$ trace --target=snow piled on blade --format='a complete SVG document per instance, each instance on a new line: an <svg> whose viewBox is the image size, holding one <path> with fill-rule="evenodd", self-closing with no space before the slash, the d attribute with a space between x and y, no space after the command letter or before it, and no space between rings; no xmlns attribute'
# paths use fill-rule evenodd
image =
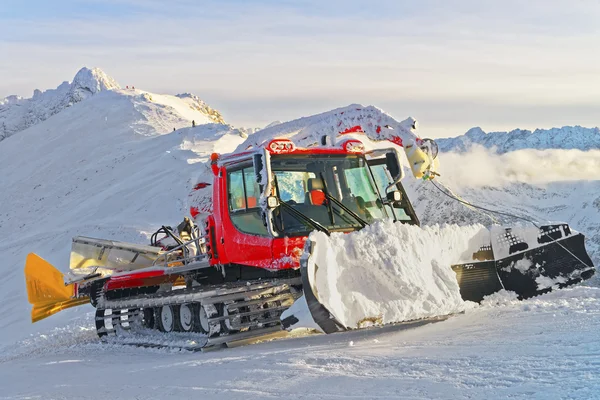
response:
<svg viewBox="0 0 600 400"><path fill-rule="evenodd" d="M456 277L450 266L469 255L475 238L485 233L486 229L481 225L462 226L450 225L421 227L394 223L388 219L349 234L335 233L329 236L321 232L313 232L309 238L314 242L313 252L308 262L316 264L316 274L313 286L321 303L328 309L341 324L352 329L374 324L378 325L451 314L463 311L466 305L461 297Z"/></svg>

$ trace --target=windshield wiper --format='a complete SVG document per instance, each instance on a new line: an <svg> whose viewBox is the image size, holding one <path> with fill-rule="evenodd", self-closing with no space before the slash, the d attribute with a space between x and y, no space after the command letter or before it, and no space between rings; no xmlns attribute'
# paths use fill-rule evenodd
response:
<svg viewBox="0 0 600 400"><path fill-rule="evenodd" d="M321 171L320 177L323 182L324 191L325 197L329 200L334 203L349 214L358 221L360 225L364 228L369 224L348 207L340 201L334 197L330 195L328 190L327 185L322 172ZM331 207L329 205L330 209L331 211Z"/></svg>
<svg viewBox="0 0 600 400"><path fill-rule="evenodd" d="M323 183L323 192L326 197L326 198L330 198L329 192L324 178L323 172L320 172L320 177ZM335 226L335 220L334 218L333 209L330 202L326 202L325 205L327 206L328 212L333 226L334 224Z"/></svg>
<svg viewBox="0 0 600 400"><path fill-rule="evenodd" d="M325 233L329 236L330 232L327 228L318 222L309 217L303 213L297 210L291 205L282 200L280 196L278 184L277 180L277 176L275 174L274 180L276 191L276 195L280 205L289 212L290 216L291 215L299 221L307 224L315 229ZM283 226L283 218L282 220L282 228Z"/></svg>
<svg viewBox="0 0 600 400"><path fill-rule="evenodd" d="M303 213L297 210L292 206L283 201L284 200L279 199L279 203L295 218L301 222L304 222L311 226L315 229L323 232L330 236L330 232L327 228L311 218L307 216Z"/></svg>

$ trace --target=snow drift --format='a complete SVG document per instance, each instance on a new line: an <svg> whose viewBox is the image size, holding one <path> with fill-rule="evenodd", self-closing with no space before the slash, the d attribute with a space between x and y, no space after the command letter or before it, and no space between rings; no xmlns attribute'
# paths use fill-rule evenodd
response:
<svg viewBox="0 0 600 400"><path fill-rule="evenodd" d="M314 288L321 303L345 326L352 329L371 324L385 324L451 314L464 310L465 306L460 294L455 274L450 265L471 257L474 240L487 230L481 225L464 226L450 225L421 227L399 224L387 219L355 232L347 234L335 233L329 236L321 232L312 232L309 239L314 242L312 255L309 259L308 271L316 269Z"/></svg>

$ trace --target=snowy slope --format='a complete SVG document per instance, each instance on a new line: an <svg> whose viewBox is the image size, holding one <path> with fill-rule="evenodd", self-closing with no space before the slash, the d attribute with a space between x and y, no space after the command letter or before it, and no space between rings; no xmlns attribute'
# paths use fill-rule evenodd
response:
<svg viewBox="0 0 600 400"><path fill-rule="evenodd" d="M182 94L178 94L175 96L188 104L191 109L198 111L208 116L213 122L218 123L224 124L225 122L221 114L216 110L212 108L197 96L193 94L189 93L184 93Z"/></svg>
<svg viewBox="0 0 600 400"><path fill-rule="evenodd" d="M64 82L55 89L45 91L35 90L32 98L26 99L14 95L0 100L0 141L16 133L24 130L43 121L73 105L86 100L103 91L117 91L122 88L114 79L98 68L90 69L83 67L75 76L72 82ZM174 127L179 128L190 125L193 119L197 124L210 123L225 123L221 114L196 96L188 93L176 95L158 95L134 89L127 88L123 90L146 97L138 104L139 108L144 108L144 101L149 101L162 105L162 109L156 108L146 111L154 111L156 115L147 117L156 120L151 122L150 132L156 127L160 133L172 131ZM171 118L173 114L177 114L175 118Z"/></svg>
<svg viewBox="0 0 600 400"><path fill-rule="evenodd" d="M141 398L151 400L198 398L240 400L292 398L297 399L479 399L586 400L597 399L600 388L598 331L600 327L600 288L579 287L556 292L522 302L512 301L509 296L496 296L496 300L445 321L427 325L418 323L330 335L318 335L271 342L207 353L194 353L100 344L91 329L79 329L74 325L45 337L32 338L0 353L0 378L3 399L124 399Z"/></svg>
<svg viewBox="0 0 600 400"><path fill-rule="evenodd" d="M353 104L315 115L300 118L283 123L275 122L270 124L250 137L236 150L241 151L251 147L267 143L273 138L290 139L298 146L309 147L320 144L325 136L328 144L334 144L353 135L340 137L341 132L351 132L355 128L361 128L364 134L359 135L358 139L365 140L382 141L387 139L394 140L398 138L412 140L417 130L417 121L411 117L398 121L377 107L358 104ZM383 146L390 147L390 143L386 141ZM376 146L375 142L370 144Z"/></svg>
<svg viewBox="0 0 600 400"><path fill-rule="evenodd" d="M5 235L0 244L2 280L0 284L0 300L5 306L0 309L0 328L3 342L10 340L14 335L61 323L61 317L33 326L27 321L29 313L24 290L23 263L27 252L36 252L63 269L67 268L71 237L77 234L145 243L148 235L163 224L176 225L188 211L187 196L197 175L203 171L203 166L197 163L214 151L230 151L245 139L247 133L222 124L207 124L165 132L164 127L188 125L187 116L178 114L176 106L150 100L150 94L123 90L101 92L0 143L0 156L2 160L0 202L0 226Z"/></svg>

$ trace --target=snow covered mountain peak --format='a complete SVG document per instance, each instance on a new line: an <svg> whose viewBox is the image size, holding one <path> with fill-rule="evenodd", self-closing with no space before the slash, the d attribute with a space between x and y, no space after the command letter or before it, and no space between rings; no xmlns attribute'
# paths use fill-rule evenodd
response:
<svg viewBox="0 0 600 400"><path fill-rule="evenodd" d="M98 68L89 69L84 67L78 71L71 84L71 92L75 95L80 95L83 100L87 96L95 94L103 90L121 89L120 85L112 77L108 76L105 72Z"/></svg>
<svg viewBox="0 0 600 400"><path fill-rule="evenodd" d="M478 127L474 127L470 129L465 133L465 136L469 137L474 138L480 137L486 135L486 133L482 128Z"/></svg>
<svg viewBox="0 0 600 400"><path fill-rule="evenodd" d="M72 82L65 81L56 88L43 91L35 89L31 98L27 99L18 96L12 95L0 100L0 141L14 134L39 123L58 113L68 107L80 102L101 91L120 89L119 84L99 68L88 68L84 67L78 71Z"/></svg>
<svg viewBox="0 0 600 400"><path fill-rule="evenodd" d="M118 102L120 98L127 98L141 116L131 121L131 126L135 132L145 135L161 134L192 125L192 120L197 125L210 123L225 124L224 119L220 112L212 108L197 96L189 93L179 94L175 96L155 94L129 86L122 88L117 81L100 69L83 67L76 74L71 82L65 81L56 88L43 91L35 89L32 98L23 98L19 96L12 95L0 100L0 141L10 136L40 123L71 106L84 101L102 92L114 92L113 102Z"/></svg>

